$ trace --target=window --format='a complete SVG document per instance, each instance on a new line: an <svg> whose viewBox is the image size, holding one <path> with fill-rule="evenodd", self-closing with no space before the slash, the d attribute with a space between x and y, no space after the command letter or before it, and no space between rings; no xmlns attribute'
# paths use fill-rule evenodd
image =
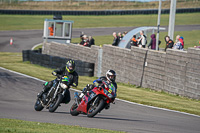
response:
<svg viewBox="0 0 200 133"><path fill-rule="evenodd" d="M65 23L65 31L64 29L65 33L64 31L64 37L70 37L70 23Z"/></svg>
<svg viewBox="0 0 200 133"><path fill-rule="evenodd" d="M63 37L63 22L56 22L55 31L55 36L58 37Z"/></svg>

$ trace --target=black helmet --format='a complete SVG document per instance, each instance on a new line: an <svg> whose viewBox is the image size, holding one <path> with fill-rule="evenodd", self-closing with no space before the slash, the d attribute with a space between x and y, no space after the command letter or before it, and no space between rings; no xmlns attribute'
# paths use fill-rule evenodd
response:
<svg viewBox="0 0 200 133"><path fill-rule="evenodd" d="M116 76L116 72L113 70L108 70L106 73L106 77L108 81L113 82L115 82Z"/></svg>
<svg viewBox="0 0 200 133"><path fill-rule="evenodd" d="M69 60L66 64L66 68L69 73L70 73L74 72L75 68L75 62L73 60Z"/></svg>

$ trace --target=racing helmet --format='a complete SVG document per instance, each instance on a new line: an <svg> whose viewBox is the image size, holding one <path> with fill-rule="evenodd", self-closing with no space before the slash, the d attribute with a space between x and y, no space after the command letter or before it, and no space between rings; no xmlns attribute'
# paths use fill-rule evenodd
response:
<svg viewBox="0 0 200 133"><path fill-rule="evenodd" d="M116 76L116 72L113 70L108 70L106 73L106 77L108 81L113 82L115 82Z"/></svg>
<svg viewBox="0 0 200 133"><path fill-rule="evenodd" d="M66 70L70 73L74 72L75 68L75 62L73 60L69 60L66 64Z"/></svg>

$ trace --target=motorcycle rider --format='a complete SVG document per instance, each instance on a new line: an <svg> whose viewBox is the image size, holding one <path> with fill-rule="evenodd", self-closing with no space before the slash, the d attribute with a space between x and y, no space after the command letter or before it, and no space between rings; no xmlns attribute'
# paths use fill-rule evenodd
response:
<svg viewBox="0 0 200 133"><path fill-rule="evenodd" d="M53 75L55 76L60 75L63 77L63 76L67 76L68 77L70 82L66 85L68 86L72 86L77 87L78 85L78 75L76 71L75 70L75 62L73 60L69 60L66 64L67 65L59 69L53 71L52 74ZM58 82L57 79L56 77L56 79L49 82L46 82L44 85L43 91L38 94L38 98L41 98L43 94L48 92L53 85L54 83ZM67 88L65 95L65 97L64 97L62 102L60 103L65 103L65 104L69 103L71 99L70 96L70 92Z"/></svg>
<svg viewBox="0 0 200 133"><path fill-rule="evenodd" d="M115 96L116 98L117 87L117 83L115 82L116 76L116 72L113 70L109 70L106 72L106 76L103 76L98 79L93 81L93 84L87 84L85 88L83 90L79 96L79 101L82 101L80 100L84 97L83 96L87 94L87 92L91 91L95 86L99 86L102 85L103 80L104 82L106 81L108 83L112 83L114 85L115 89L116 90L112 90L115 92ZM110 105L109 103L105 109L109 109Z"/></svg>

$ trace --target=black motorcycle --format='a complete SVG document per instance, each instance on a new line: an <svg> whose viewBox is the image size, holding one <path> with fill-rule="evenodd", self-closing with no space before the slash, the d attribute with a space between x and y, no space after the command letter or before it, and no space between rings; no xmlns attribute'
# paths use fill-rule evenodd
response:
<svg viewBox="0 0 200 133"><path fill-rule="evenodd" d="M34 107L36 111L41 111L45 106L47 110L48 108L49 110L49 112L54 112L58 107L62 101L64 97L67 90L68 89L70 88L69 83L70 85L70 81L69 77L65 76L57 75L57 78L53 81L53 85L50 90L46 93L43 93L41 97L42 98L38 98L37 96L36 102Z"/></svg>

